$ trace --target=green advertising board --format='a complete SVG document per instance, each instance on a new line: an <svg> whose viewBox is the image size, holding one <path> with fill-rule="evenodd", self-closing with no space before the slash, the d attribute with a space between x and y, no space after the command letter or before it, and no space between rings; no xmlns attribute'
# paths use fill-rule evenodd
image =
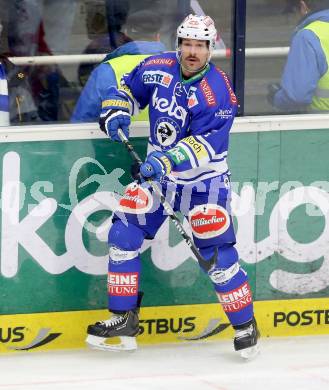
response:
<svg viewBox="0 0 329 390"><path fill-rule="evenodd" d="M130 181L130 158L123 146L102 138L11 142L0 143L1 179L1 234L0 301L2 314L68 311L105 308L107 304L106 283L108 249L107 236L112 213L125 187ZM255 300L263 300L324 297L329 293L328 209L329 205L328 156L329 129L276 131L232 133L230 149L230 163L233 193L232 202L237 233L237 246L242 263L249 274ZM143 306L166 306L218 302L210 282L192 257L190 250L168 220L161 228L153 244L146 241L142 249L143 271L140 285L145 294ZM147 138L132 138L133 144L140 155L145 157Z"/></svg>

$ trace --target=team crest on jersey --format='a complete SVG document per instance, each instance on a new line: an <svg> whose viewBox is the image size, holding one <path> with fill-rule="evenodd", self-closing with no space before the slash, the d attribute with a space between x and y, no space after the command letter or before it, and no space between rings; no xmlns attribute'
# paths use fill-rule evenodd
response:
<svg viewBox="0 0 329 390"><path fill-rule="evenodd" d="M180 128L178 124L172 119L167 117L161 117L156 121L155 126L155 136L158 142L161 146L163 148L169 148L174 144L175 144L178 136L180 132Z"/></svg>
<svg viewBox="0 0 329 390"><path fill-rule="evenodd" d="M189 216L189 220L193 233L196 237L201 239L212 238L222 234L229 228L230 224L230 217L227 211L223 207L213 204L208 205L201 205L196 207L190 211Z"/></svg>
<svg viewBox="0 0 329 390"><path fill-rule="evenodd" d="M118 211L134 214L140 214L148 212L152 208L153 204L153 198L150 192L147 188L142 187L136 183L131 183L126 189L124 194L119 203Z"/></svg>
<svg viewBox="0 0 329 390"><path fill-rule="evenodd" d="M142 76L143 82L145 84L157 84L163 86L167 88L169 87L173 78L173 76L169 73L158 70L159 71L145 71Z"/></svg>

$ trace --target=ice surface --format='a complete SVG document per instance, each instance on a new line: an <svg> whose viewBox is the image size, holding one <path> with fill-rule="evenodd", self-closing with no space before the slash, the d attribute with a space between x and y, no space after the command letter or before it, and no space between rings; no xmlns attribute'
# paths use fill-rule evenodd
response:
<svg viewBox="0 0 329 390"><path fill-rule="evenodd" d="M206 390L210 389L229 390L329 390L329 336L261 339L261 353L254 361L244 362L233 349L231 341L186 343L156 346L142 346L135 352L105 352L86 349L82 350L50 352L26 352L0 355L0 389L49 390L55 389L104 390L150 390Z"/></svg>

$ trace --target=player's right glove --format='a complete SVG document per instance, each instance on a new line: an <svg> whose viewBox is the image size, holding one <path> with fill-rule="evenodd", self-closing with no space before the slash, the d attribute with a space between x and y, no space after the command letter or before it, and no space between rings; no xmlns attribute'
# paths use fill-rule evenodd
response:
<svg viewBox="0 0 329 390"><path fill-rule="evenodd" d="M140 173L142 177L141 180L150 179L160 181L164 175L169 175L174 165L174 163L171 158L168 154L161 152L155 151L150 153L147 157L145 162L140 166Z"/></svg>
<svg viewBox="0 0 329 390"><path fill-rule="evenodd" d="M129 138L129 127L131 120L131 116L129 110L129 104L128 99L123 93L119 91L114 88L111 88L107 97L102 103L102 108L99 121L100 129L110 137L114 141L122 142L118 134L118 129L121 128L126 137Z"/></svg>

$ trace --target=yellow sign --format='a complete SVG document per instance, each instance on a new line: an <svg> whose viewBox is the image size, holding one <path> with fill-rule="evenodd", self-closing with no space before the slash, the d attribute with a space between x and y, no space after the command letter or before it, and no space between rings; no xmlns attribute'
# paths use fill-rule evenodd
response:
<svg viewBox="0 0 329 390"><path fill-rule="evenodd" d="M0 332L0 352L34 351L79 348L85 347L86 330L88 325L99 320L107 319L109 315L107 310L63 312L8 315L2 316ZM140 334L138 338L138 345L178 342L191 342L204 339L215 340L233 338L234 332L219 304L201 304L194 305L147 307L141 309L140 318ZM329 300L325 298L307 299L277 301L265 301L255 302L255 313L262 337L314 335L323 334L329 334Z"/></svg>

